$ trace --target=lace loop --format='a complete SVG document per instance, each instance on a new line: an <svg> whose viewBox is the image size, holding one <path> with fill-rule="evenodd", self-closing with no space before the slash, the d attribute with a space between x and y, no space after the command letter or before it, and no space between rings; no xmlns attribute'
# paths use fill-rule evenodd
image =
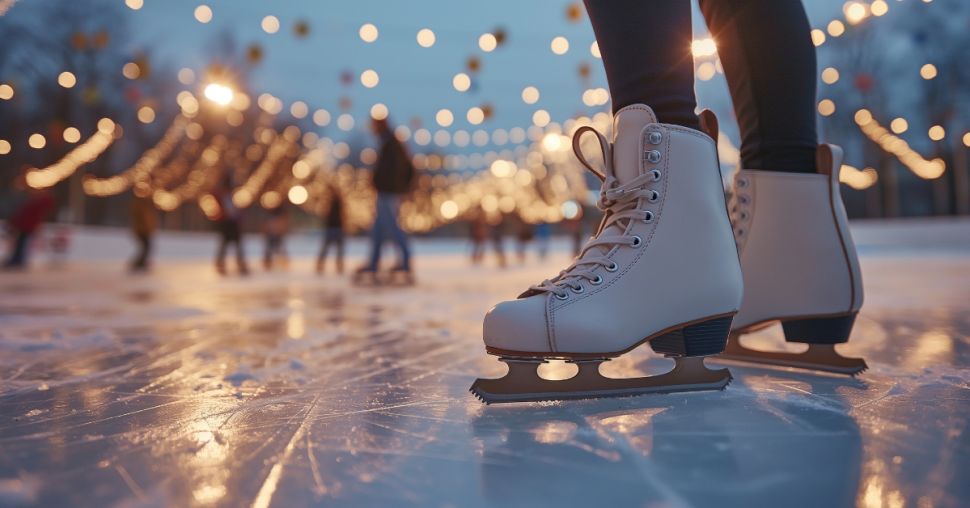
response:
<svg viewBox="0 0 970 508"><path fill-rule="evenodd" d="M530 291L551 293L559 300L569 299L569 290L577 294L585 292L582 282L587 281L593 285L601 285L605 279L594 271L601 267L608 272L617 272L620 266L610 257L617 247L639 248L644 245L643 237L632 234L630 227L635 221L652 222L655 212L638 208L642 201L653 202L659 198L659 192L647 187L660 181L660 171L655 168L621 184L615 176L612 155L612 147L606 137L591 127L583 125L573 135L573 150L581 164L597 176L602 182L596 207L606 213L598 232L588 240L573 263L552 279L548 279L530 287ZM581 137L589 133L596 134L604 159L605 172L600 172L589 163L581 149Z"/></svg>

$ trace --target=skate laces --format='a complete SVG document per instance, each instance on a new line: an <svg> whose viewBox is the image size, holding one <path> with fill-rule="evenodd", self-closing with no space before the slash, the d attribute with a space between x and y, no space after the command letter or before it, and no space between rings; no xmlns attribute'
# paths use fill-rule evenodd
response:
<svg viewBox="0 0 970 508"><path fill-rule="evenodd" d="M591 127L583 126L573 136L573 149L582 164L602 181L599 198L596 204L597 208L604 212L604 217L596 234L590 238L582 248L575 261L553 278L530 287L530 292L549 292L562 300L568 298L567 289L580 294L585 290L581 284L584 279L594 285L600 285L604 279L594 271L601 266L609 272L616 272L620 266L608 256L619 246L640 247L644 239L629 232L634 221L652 222L654 215L652 211L639 209L640 198L654 202L661 196L658 191L647 188L650 183L659 181L661 175L659 170L655 169L640 175L623 184L615 177L610 144L603 135ZM587 162L580 148L580 138L589 131L597 135L604 158L605 174L600 172Z"/></svg>

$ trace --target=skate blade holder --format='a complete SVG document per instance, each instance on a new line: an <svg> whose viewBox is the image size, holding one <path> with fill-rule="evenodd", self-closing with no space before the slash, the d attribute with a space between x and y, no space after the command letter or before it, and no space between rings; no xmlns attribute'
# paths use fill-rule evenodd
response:
<svg viewBox="0 0 970 508"><path fill-rule="evenodd" d="M727 344L725 351L717 356L716 360L729 360L729 361L816 371L852 376L858 376L867 370L868 366L864 359L860 358L845 357L835 350L835 344L809 344L806 351L799 353L775 351L764 351L749 348L741 344L739 337L732 335Z"/></svg>
<svg viewBox="0 0 970 508"><path fill-rule="evenodd" d="M603 376L599 371L599 366L612 358L567 359L568 363L577 364L578 370L574 376L561 380L547 380L538 375L538 366L549 361L543 358L502 356L498 359L508 365L508 371L504 377L492 379L477 379L470 388L471 393L487 404L500 403L548 401L633 396L637 395L695 391L724 390L733 379L728 369L708 369L704 364L704 357L671 357L675 362L674 368L667 373L651 376L628 378L612 378Z"/></svg>

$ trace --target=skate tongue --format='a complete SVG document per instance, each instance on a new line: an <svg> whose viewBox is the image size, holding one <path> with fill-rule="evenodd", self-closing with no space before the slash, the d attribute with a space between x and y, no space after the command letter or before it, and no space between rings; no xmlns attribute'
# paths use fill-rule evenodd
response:
<svg viewBox="0 0 970 508"><path fill-rule="evenodd" d="M620 184L628 182L640 174L640 139L642 131L646 125L657 122L655 114L648 106L641 104L634 104L623 108L615 114L614 122L613 171Z"/></svg>

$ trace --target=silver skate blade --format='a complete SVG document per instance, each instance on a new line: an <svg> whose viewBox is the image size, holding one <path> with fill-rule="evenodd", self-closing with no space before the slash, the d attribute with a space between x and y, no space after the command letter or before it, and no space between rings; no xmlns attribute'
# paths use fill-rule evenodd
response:
<svg viewBox="0 0 970 508"><path fill-rule="evenodd" d="M471 393L487 404L500 403L544 401L630 396L646 394L712 390L723 390L733 379L728 369L711 370L705 366L703 357L686 358L675 358L675 367L667 373L654 376L618 379L605 377L599 373L599 365L607 359L576 362L579 370L575 376L564 380L545 380L538 375L537 368L543 360L534 360L499 358L510 366L505 377L494 379L477 379L470 388Z"/></svg>
<svg viewBox="0 0 970 508"><path fill-rule="evenodd" d="M802 353L774 352L756 350L745 347L741 344L738 336L732 334L729 338L724 352L713 358L717 360L727 360L819 371L856 376L869 369L864 359L845 357L838 353L832 344L809 344L808 350Z"/></svg>

